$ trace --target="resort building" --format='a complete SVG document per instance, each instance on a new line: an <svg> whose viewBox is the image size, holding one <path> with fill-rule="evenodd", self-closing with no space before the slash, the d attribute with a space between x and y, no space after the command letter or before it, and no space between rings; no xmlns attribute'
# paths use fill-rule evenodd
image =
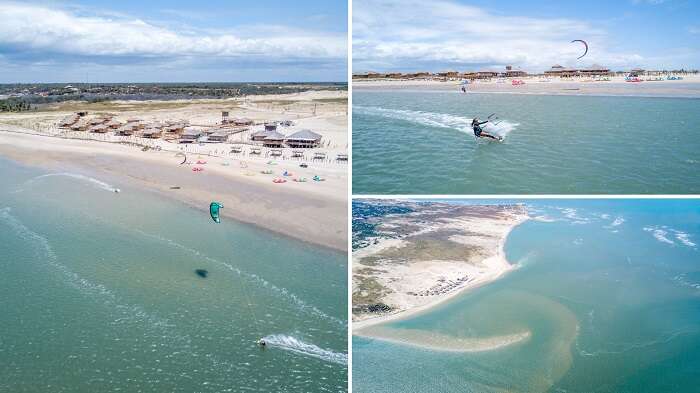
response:
<svg viewBox="0 0 700 393"><path fill-rule="evenodd" d="M283 147L284 142L286 138L284 135L276 131L274 131L269 133L263 140L263 144L265 147L278 148Z"/></svg>
<svg viewBox="0 0 700 393"><path fill-rule="evenodd" d="M180 136L180 143L190 143L194 142L203 135L202 131L198 129L194 128L188 128L190 127L186 128L185 128L183 132Z"/></svg>
<svg viewBox="0 0 700 393"><path fill-rule="evenodd" d="M227 142L230 134L229 132L224 130L214 132L208 136L207 140L210 142L215 142L220 143Z"/></svg>
<svg viewBox="0 0 700 393"><path fill-rule="evenodd" d="M307 129L303 129L294 133L287 137L286 142L289 147L296 148L314 148L319 146L321 141L322 136L312 131Z"/></svg>
<svg viewBox="0 0 700 393"><path fill-rule="evenodd" d="M251 140L261 142L259 141L263 141L272 131L262 130L257 132L256 132L251 135Z"/></svg>

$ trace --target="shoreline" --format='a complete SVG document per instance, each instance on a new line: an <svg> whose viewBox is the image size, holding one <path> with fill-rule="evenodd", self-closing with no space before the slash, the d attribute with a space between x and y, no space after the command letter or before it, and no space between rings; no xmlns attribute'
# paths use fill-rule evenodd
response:
<svg viewBox="0 0 700 393"><path fill-rule="evenodd" d="M391 314L374 317L352 322L352 335L381 339L381 337L374 337L370 334L365 335L361 334L362 330L375 326L382 325L391 322L406 319L427 312L436 307L456 298L458 296L488 284L497 280L509 272L515 270L518 266L510 263L505 256L505 244L509 235L515 228L531 219L528 214L518 218L500 240L497 254L483 260L494 259L501 265L500 268L491 274L487 274L472 281L455 291L444 295L433 300L425 304Z"/></svg>
<svg viewBox="0 0 700 393"><path fill-rule="evenodd" d="M557 80L553 79L546 83L541 83L535 78L518 78L525 81L524 85L512 86L510 82L504 83L478 80L466 85L467 93L460 92L460 81L414 80L353 80L353 91L368 92L394 92L398 91L409 92L446 92L450 91L461 94L501 94L551 96L587 96L620 97L671 98L677 98L696 99L700 98L700 77L690 76L681 81L647 81L639 83L629 83L620 78L602 82L586 82L582 80Z"/></svg>
<svg viewBox="0 0 700 393"><path fill-rule="evenodd" d="M124 183L139 189L157 194L203 211L211 200L219 200L227 207L221 211L223 216L245 224L250 225L306 243L347 254L347 198L345 193L341 194L336 189L346 189L347 183L344 176L331 168L312 168L331 180L334 185L290 182L282 185L272 184L272 177L250 176L233 172L234 166L214 166L234 159L207 156L207 171L200 174L192 173L189 166L180 166L172 163L172 151L152 151L144 152L123 144L55 137L31 132L5 131L0 124L0 156L23 165L54 171L72 171L92 173L98 177L108 177L110 182ZM266 168L264 164L247 160L251 166L245 172ZM181 186L178 190L170 189L173 185Z"/></svg>

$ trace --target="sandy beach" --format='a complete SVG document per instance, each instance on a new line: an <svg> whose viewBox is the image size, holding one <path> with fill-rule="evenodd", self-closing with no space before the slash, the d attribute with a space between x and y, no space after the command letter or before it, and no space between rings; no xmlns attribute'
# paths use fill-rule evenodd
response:
<svg viewBox="0 0 700 393"><path fill-rule="evenodd" d="M282 157L259 155L229 153L234 142L184 145L168 141L81 132L68 132L58 129L56 122L81 107L79 102L39 112L0 114L0 155L26 165L39 167L52 172L73 172L88 175L113 184L126 184L146 189L180 201L204 211L213 199L225 205L222 214L226 217L247 223L310 243L343 251L347 250L347 163L334 160L336 154L347 153L347 105L345 92L309 92L285 96L259 96L243 100L208 100L184 102L136 102L128 101L84 105L94 111L96 106L107 105L116 118L139 117L156 121L160 119L188 119L191 124L215 124L221 117L222 107L231 110L231 116L246 116L259 122L271 120L294 120L292 130L310 128L323 135L323 149L310 149L327 153L328 159L312 161L310 152L301 158L291 159L286 148ZM180 165L182 158L174 155L181 152L187 153L189 164ZM246 142L253 128L248 133L232 136ZM273 179L285 179L285 183L273 183ZM325 181L312 181L315 175ZM308 167L299 167L303 161ZM202 171L192 171L196 167Z"/></svg>
<svg viewBox="0 0 700 393"><path fill-rule="evenodd" d="M357 312L357 305L353 301L353 334L357 335L391 339L391 333L382 333L382 329L372 328L390 321L407 318L429 310L467 291L472 290L495 280L516 267L508 262L505 257L504 247L508 234L516 227L528 219L527 213L519 207L502 207L486 212L474 207L462 206L437 212L427 211L429 219L424 214L419 214L400 224L401 219L391 219L381 230L403 224L410 227L417 222L423 227L399 239L373 239L372 244L353 253L353 296L363 290L358 283L358 278L367 275L366 269L372 270L370 276L381 286L375 299L390 307L391 311L373 314ZM464 251L465 260L439 257L426 260L412 252L411 239L419 243L422 248L433 246L446 246L448 241L451 247ZM529 337L528 332L521 332L508 339L493 339L478 342L466 340L459 350L467 351L492 349L506 342L513 342ZM385 260L388 251L403 254L403 264ZM437 350L441 348L438 339L434 338L423 344ZM430 241L418 240L426 237L434 239L440 238L440 242L430 245ZM370 269L367 265L367 257L373 264Z"/></svg>
<svg viewBox="0 0 700 393"><path fill-rule="evenodd" d="M487 80L477 80L466 85L467 94L476 93L522 94L545 95L589 95L614 96L688 97L695 98L700 97L700 75L689 75L680 80L644 81L636 83L626 82L623 77L610 77L610 81L598 81L588 78L543 78L535 76L520 78L506 78L499 82L497 79ZM369 90L424 90L451 91L460 92L461 81L457 80L396 80L392 79L362 80L355 79L352 87L358 91ZM518 79L526 82L521 85L512 85L512 79Z"/></svg>

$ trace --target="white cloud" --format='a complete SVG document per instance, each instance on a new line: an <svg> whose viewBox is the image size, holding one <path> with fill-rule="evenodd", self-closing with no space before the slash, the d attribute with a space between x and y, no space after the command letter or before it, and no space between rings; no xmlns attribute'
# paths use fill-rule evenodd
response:
<svg viewBox="0 0 700 393"><path fill-rule="evenodd" d="M346 58L346 36L342 34L301 31L284 27L270 28L275 33L251 37L248 30L236 34L229 32L183 32L134 18L115 16L85 16L54 8L14 3L0 4L0 45L16 52L55 53L83 56L132 56L148 58L190 56L239 58L255 58L273 62L293 59L312 60L336 60Z"/></svg>
<svg viewBox="0 0 700 393"><path fill-rule="evenodd" d="M365 71L374 69L399 69L427 67L431 65L441 68L480 69L511 64L532 71L545 69L556 63L567 65L588 65L595 62L610 66L621 66L640 63L642 56L632 53L611 53L606 50L606 33L583 21L564 18L536 18L495 14L480 8L458 4L448 0L431 1L407 0L356 0L353 4L353 71ZM576 58L581 52L580 45L570 43L571 39L586 39L591 47L588 56L577 63Z"/></svg>

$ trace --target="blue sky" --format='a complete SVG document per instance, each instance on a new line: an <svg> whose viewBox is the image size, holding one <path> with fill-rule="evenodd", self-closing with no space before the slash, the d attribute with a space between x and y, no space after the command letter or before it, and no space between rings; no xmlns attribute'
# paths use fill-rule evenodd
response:
<svg viewBox="0 0 700 393"><path fill-rule="evenodd" d="M39 1L25 2L0 0L0 83L29 82L99 82L316 81L347 81L347 3L340 1L305 0L297 1L95 1Z"/></svg>
<svg viewBox="0 0 700 393"><path fill-rule="evenodd" d="M378 71L425 71L498 69L509 64L530 71L542 71L554 64L579 67L600 64L616 70L640 67L647 69L700 68L700 0L642 0L532 1L440 0L428 2L420 0L353 0L353 72ZM569 42L574 39L585 39L591 46L587 56L577 61L581 47Z"/></svg>

